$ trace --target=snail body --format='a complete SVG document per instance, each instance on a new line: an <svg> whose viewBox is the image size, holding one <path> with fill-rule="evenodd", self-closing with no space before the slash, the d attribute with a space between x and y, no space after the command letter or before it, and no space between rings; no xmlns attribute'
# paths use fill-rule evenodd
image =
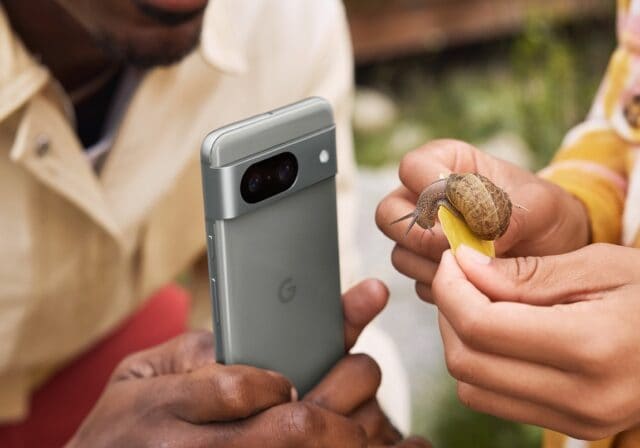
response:
<svg viewBox="0 0 640 448"><path fill-rule="evenodd" d="M507 193L484 176L474 173L452 174L448 177L435 182L426 188L419 197L414 211L394 222L399 222L409 218L413 219L408 229L407 234L415 223L421 227L430 231L435 224L439 207L444 206L465 222L474 235L483 240L492 241L497 239L505 233L509 224L513 206Z"/></svg>

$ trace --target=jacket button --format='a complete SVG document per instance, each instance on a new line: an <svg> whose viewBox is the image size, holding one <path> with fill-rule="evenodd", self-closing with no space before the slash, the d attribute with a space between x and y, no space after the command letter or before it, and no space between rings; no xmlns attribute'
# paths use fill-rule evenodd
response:
<svg viewBox="0 0 640 448"><path fill-rule="evenodd" d="M42 135L37 137L35 144L35 153L40 157L42 157L49 153L51 143L50 140L47 136Z"/></svg>
<svg viewBox="0 0 640 448"><path fill-rule="evenodd" d="M627 121L630 126L636 129L640 129L640 95L635 95L629 100L624 108L624 115Z"/></svg>

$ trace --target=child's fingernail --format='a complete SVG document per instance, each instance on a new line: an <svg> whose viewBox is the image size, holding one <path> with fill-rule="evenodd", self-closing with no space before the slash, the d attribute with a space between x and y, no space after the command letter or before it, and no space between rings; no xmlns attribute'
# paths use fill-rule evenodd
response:
<svg viewBox="0 0 640 448"><path fill-rule="evenodd" d="M481 253L470 247L465 245L461 245L457 251L457 256L468 260L474 263L478 264L487 265L491 263L492 258L486 255Z"/></svg>
<svg viewBox="0 0 640 448"><path fill-rule="evenodd" d="M292 387L290 391L291 402L297 402L299 397L298 394L298 392L295 387Z"/></svg>

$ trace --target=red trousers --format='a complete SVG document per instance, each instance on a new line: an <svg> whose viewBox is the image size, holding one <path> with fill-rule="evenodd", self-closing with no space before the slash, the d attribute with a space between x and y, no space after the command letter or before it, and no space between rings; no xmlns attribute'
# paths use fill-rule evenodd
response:
<svg viewBox="0 0 640 448"><path fill-rule="evenodd" d="M14 424L0 425L0 447L7 448L45 448L62 446L69 440L98 399L115 367L125 357L130 354L164 342L185 331L189 307L189 297L185 291L177 286L171 285L159 291L147 301L141 309L107 337L59 371L37 390L31 397L30 412L26 420Z"/></svg>

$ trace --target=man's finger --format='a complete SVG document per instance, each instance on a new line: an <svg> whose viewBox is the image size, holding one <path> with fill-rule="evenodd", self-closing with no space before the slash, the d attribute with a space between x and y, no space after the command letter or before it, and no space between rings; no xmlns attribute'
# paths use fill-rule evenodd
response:
<svg viewBox="0 0 640 448"><path fill-rule="evenodd" d="M582 322L589 322L594 320L586 318L590 311L583 307L572 310L572 317L567 319L566 310L553 307L541 307L518 303L504 302L493 303L469 281L461 270L451 252L447 251L443 256L442 262L433 283L433 294L435 302L462 341L468 346L476 350L553 366L570 370L575 369L576 345L591 339L593 328L583 328Z"/></svg>
<svg viewBox="0 0 640 448"><path fill-rule="evenodd" d="M429 442L422 438L413 436L407 439L401 441L396 444L388 445L369 445L369 448L433 448L433 445Z"/></svg>
<svg viewBox="0 0 640 448"><path fill-rule="evenodd" d="M394 446L397 448L433 448L432 444L422 438L418 437L411 437Z"/></svg>
<svg viewBox="0 0 640 448"><path fill-rule="evenodd" d="M146 350L132 354L123 360L114 371L111 378L112 382L129 379L150 378L155 376L186 373L209 364L215 364L214 342L212 333L208 331L192 331L174 338L164 343Z"/></svg>
<svg viewBox="0 0 640 448"><path fill-rule="evenodd" d="M199 369L187 374L161 377L151 379L156 383L155 390L159 400L164 401L169 411L176 416L188 422L197 424L218 421L229 421L246 418L271 407L291 401L294 389L290 381L280 374L247 366L236 365L230 366L215 364Z"/></svg>
<svg viewBox="0 0 640 448"><path fill-rule="evenodd" d="M380 369L374 360L368 356L363 354L346 356L327 374L321 382L304 397L305 401L311 402L319 406L342 415L348 415L367 402L374 398L381 381L381 373Z"/></svg>
<svg viewBox="0 0 640 448"><path fill-rule="evenodd" d="M577 251L557 256L539 257L524 257L504 259L490 259L465 246L457 250L456 257L459 265L470 282L494 301L505 301L518 302L541 306L545 306L589 300L600 298L603 292L616 288L631 279L624 275L626 267L620 257L611 257L607 245L592 245ZM611 275L614 270L618 275Z"/></svg>
<svg viewBox="0 0 640 448"><path fill-rule="evenodd" d="M349 417L356 422L365 430L369 442L369 446L373 445L388 446L393 446L401 440L402 436L399 431L395 428L378 404L377 400L372 399L353 412Z"/></svg>
<svg viewBox="0 0 640 448"><path fill-rule="evenodd" d="M288 448L292 447L301 448L365 448L367 444L366 434L360 426L347 418L331 412L309 403L298 402L273 407L249 419L224 425L207 425L192 427L191 431L200 443L196 446L222 446L230 448L260 447L265 448Z"/></svg>
<svg viewBox="0 0 640 448"><path fill-rule="evenodd" d="M362 330L383 310L387 303L389 296L389 292L386 286L381 281L373 279L369 279L361 282L345 293L342 298L344 318L345 346L346 351L349 351L355 344Z"/></svg>

